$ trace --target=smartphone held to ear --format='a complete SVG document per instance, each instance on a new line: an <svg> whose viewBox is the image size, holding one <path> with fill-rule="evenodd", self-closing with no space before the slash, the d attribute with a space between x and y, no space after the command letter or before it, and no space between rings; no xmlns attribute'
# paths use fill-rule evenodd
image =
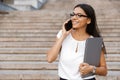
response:
<svg viewBox="0 0 120 80"><path fill-rule="evenodd" d="M69 31L72 27L72 21L70 19L65 25L66 32L67 31Z"/></svg>

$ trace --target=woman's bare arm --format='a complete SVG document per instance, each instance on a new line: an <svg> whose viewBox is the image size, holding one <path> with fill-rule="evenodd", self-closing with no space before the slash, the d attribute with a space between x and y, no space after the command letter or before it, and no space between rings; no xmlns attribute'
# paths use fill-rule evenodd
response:
<svg viewBox="0 0 120 80"><path fill-rule="evenodd" d="M66 31L64 26L66 22L67 23L69 20L69 19L65 21L62 26L62 36L61 34L60 38L57 38L55 43L51 49L47 52L47 61L50 63L56 60L57 57L59 53L62 46L62 43L63 41L71 31L72 29L68 31Z"/></svg>
<svg viewBox="0 0 120 80"><path fill-rule="evenodd" d="M97 67L95 73L99 75L106 76L107 74L107 67L105 58L104 53L104 51L102 51L101 54L100 63L100 67Z"/></svg>
<svg viewBox="0 0 120 80"><path fill-rule="evenodd" d="M61 48L62 42L64 39L62 36L60 39L57 38L55 43L51 49L47 52L47 61L50 63L56 60L57 57Z"/></svg>

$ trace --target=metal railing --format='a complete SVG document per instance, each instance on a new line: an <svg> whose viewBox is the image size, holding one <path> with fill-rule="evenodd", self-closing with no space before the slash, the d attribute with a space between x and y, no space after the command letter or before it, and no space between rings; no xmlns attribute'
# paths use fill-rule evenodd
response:
<svg viewBox="0 0 120 80"><path fill-rule="evenodd" d="M47 1L48 0L38 0L38 9L40 9Z"/></svg>
<svg viewBox="0 0 120 80"><path fill-rule="evenodd" d="M0 2L0 10L3 11L11 11L18 10L4 3Z"/></svg>

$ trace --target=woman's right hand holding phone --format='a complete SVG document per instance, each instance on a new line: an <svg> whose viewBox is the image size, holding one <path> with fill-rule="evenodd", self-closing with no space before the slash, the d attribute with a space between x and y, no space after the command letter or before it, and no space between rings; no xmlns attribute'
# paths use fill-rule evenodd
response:
<svg viewBox="0 0 120 80"><path fill-rule="evenodd" d="M62 30L62 36L66 37L70 32L71 32L72 28L68 30L67 31L65 27L70 27L68 26L64 26L71 20L69 19L67 20L63 23Z"/></svg>

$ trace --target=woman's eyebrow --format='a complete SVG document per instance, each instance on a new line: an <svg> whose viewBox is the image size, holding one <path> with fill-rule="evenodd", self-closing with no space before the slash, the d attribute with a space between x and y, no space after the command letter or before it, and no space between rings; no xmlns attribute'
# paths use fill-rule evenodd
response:
<svg viewBox="0 0 120 80"><path fill-rule="evenodd" d="M75 14L81 14L83 13L78 13L72 12Z"/></svg>

